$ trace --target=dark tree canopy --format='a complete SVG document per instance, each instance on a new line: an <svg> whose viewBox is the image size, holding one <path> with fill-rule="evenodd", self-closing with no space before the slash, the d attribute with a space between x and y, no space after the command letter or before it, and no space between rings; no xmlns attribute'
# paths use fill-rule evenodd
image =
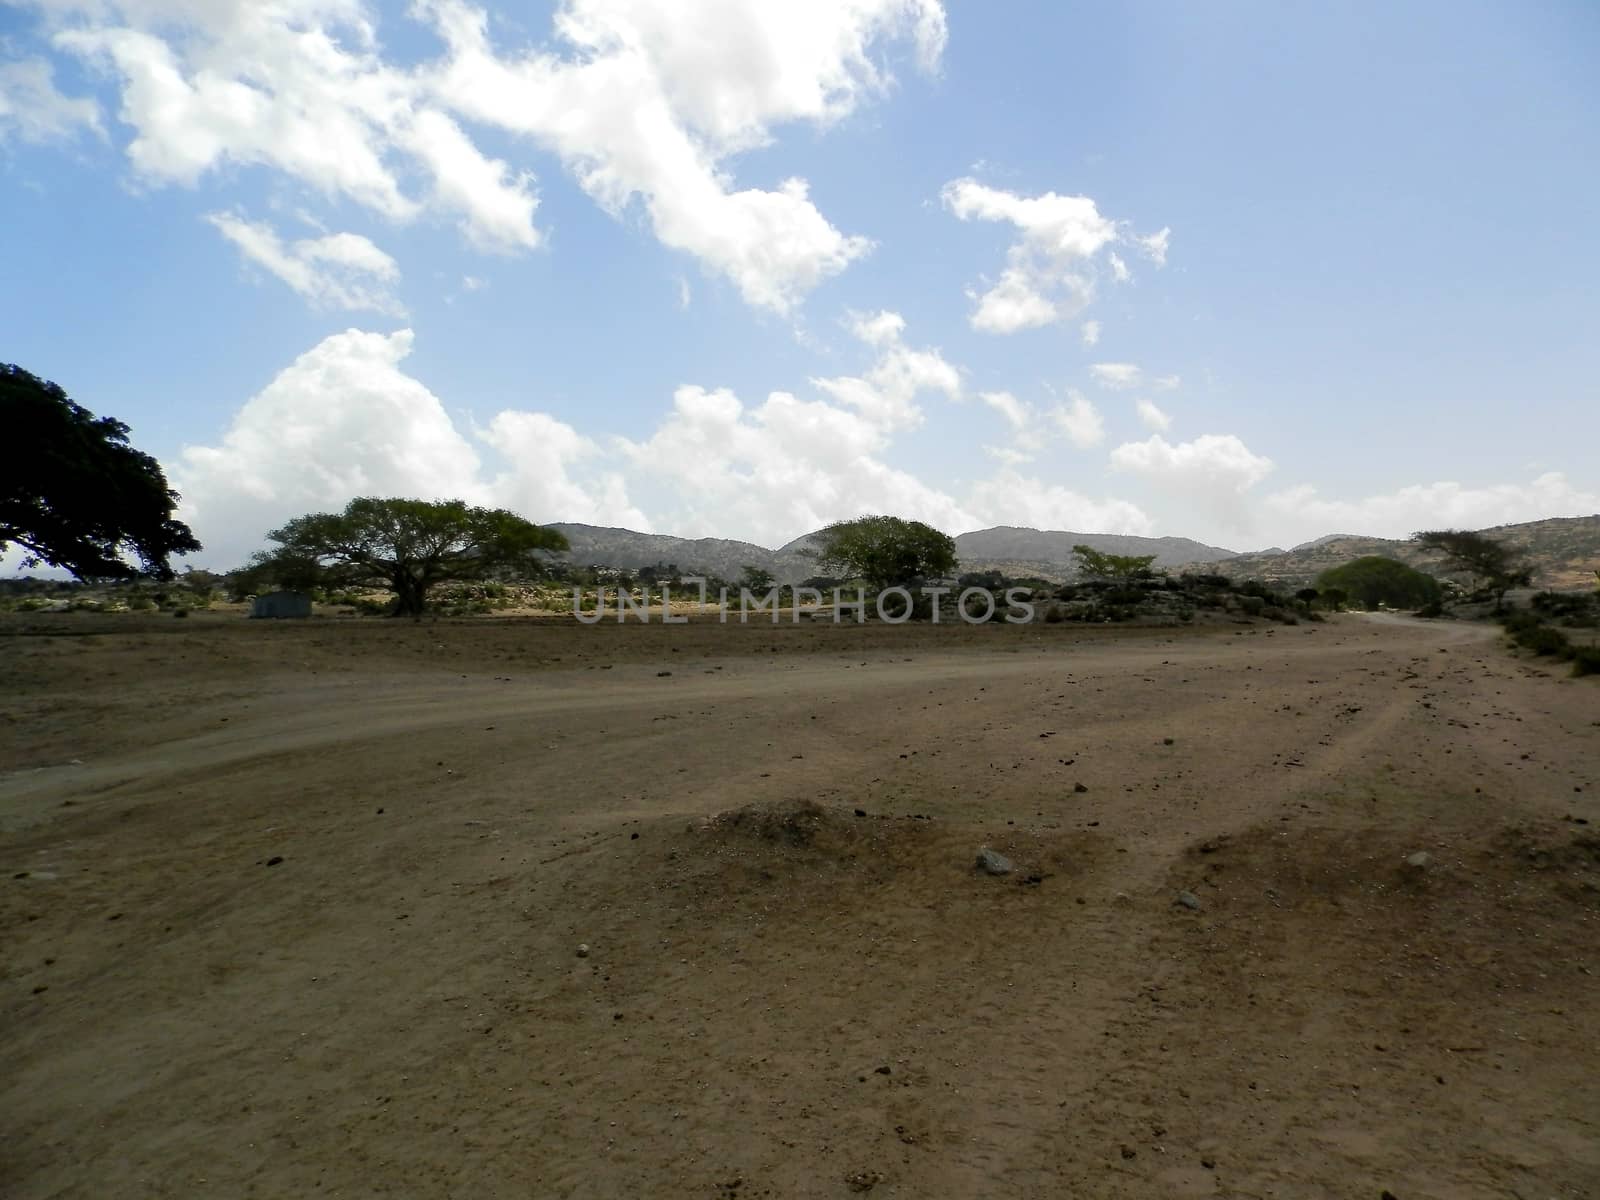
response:
<svg viewBox="0 0 1600 1200"><path fill-rule="evenodd" d="M257 556L249 569L282 585L303 588L318 584L360 584L387 587L396 594L396 615L421 615L430 589L441 582L481 579L503 570L538 566L537 552L567 550L567 539L558 531L536 525L507 510L472 507L461 501L357 498L340 513L319 513L300 517L268 535L279 547Z"/></svg>
<svg viewBox="0 0 1600 1200"><path fill-rule="evenodd" d="M832 524L816 534L816 549L811 552L822 572L864 579L877 589L909 585L919 579L950 575L956 568L956 552L954 539L925 523L886 516L867 516Z"/></svg>
<svg viewBox="0 0 1600 1200"><path fill-rule="evenodd" d="M81 579L130 577L144 572L166 580L173 576L168 558L202 548L187 526L172 516L179 497L168 485L158 461L128 444L128 426L112 418L95 416L69 398L63 389L14 365L0 364L0 426L7 450L0 474L0 552L14 543L24 551L23 566L46 564L64 569ZM138 559L138 569L124 559L125 553Z"/></svg>
<svg viewBox="0 0 1600 1200"><path fill-rule="evenodd" d="M1370 610L1383 605L1398 608L1418 608L1439 600L1442 588L1436 579L1397 560L1378 555L1359 558L1323 572L1316 581L1320 594L1336 606L1347 598Z"/></svg>
<svg viewBox="0 0 1600 1200"><path fill-rule="evenodd" d="M1511 587L1526 586L1531 582L1531 571L1515 550L1505 543L1478 532L1447 529L1415 533L1412 538L1426 548L1441 552L1452 570L1481 580L1485 589L1495 594L1497 608L1503 606L1504 595Z"/></svg>

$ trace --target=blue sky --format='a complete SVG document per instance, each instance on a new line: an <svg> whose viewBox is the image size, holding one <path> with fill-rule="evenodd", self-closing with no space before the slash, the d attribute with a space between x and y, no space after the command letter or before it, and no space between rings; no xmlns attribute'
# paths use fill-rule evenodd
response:
<svg viewBox="0 0 1600 1200"><path fill-rule="evenodd" d="M779 544L830 519L886 510L961 530L999 524L1182 536L1245 550L1343 531L1399 536L1432 524L1475 526L1600 510L1600 233L1600 6L1571 4L988 4L895 0L800 4L575 0L562 5L372 4L351 0L47 0L0 7L0 217L5 232L0 357L59 382L86 407L124 419L181 490L209 566L233 566L284 518L367 494L460 495L545 520L578 520Z"/></svg>

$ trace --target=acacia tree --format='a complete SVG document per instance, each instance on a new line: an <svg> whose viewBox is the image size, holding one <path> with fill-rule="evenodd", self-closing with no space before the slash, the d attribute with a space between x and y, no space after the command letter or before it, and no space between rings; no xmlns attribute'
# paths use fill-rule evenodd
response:
<svg viewBox="0 0 1600 1200"><path fill-rule="evenodd" d="M357 498L340 513L308 514L268 534L279 546L255 557L249 570L291 585L305 586L312 582L384 586L396 595L394 615L421 615L431 588L442 582L481 579L506 568L537 568L537 552L567 550L567 540L559 531L537 525L507 510L471 507L459 500L435 502L409 499Z"/></svg>
<svg viewBox="0 0 1600 1200"><path fill-rule="evenodd" d="M1383 605L1406 608L1417 608L1439 601L1441 590L1437 579L1387 556L1372 555L1362 557L1326 570L1317 578L1316 585L1322 597L1336 608L1348 598L1368 609L1375 609Z"/></svg>
<svg viewBox="0 0 1600 1200"><path fill-rule="evenodd" d="M157 459L130 446L127 425L110 417L97 417L70 399L63 389L14 365L0 363L0 423L7 445L5 467L0 472L0 553L13 544L22 548L24 568L44 563L67 570L79 578L127 578L143 572L164 580L174 577L168 558L202 549L189 527L172 516L180 496L170 488ZM125 553L139 560L137 568L124 559Z"/></svg>
<svg viewBox="0 0 1600 1200"><path fill-rule="evenodd" d="M1157 555L1137 556L1124 556L1100 552L1085 544L1077 544L1072 549L1078 571L1089 578L1113 581L1125 584L1148 575Z"/></svg>
<svg viewBox="0 0 1600 1200"><path fill-rule="evenodd" d="M1493 592L1495 599L1495 611L1503 610L1505 593L1513 587L1531 584L1532 573L1526 562L1506 543L1474 531L1445 529L1415 533L1412 538L1426 548L1441 552L1452 570L1481 580L1486 590Z"/></svg>
<svg viewBox="0 0 1600 1200"><path fill-rule="evenodd" d="M895 517L874 515L831 524L817 534L815 548L808 551L823 572L861 578L878 590L911 584L922 578L950 575L957 563L955 544L951 537L924 523Z"/></svg>

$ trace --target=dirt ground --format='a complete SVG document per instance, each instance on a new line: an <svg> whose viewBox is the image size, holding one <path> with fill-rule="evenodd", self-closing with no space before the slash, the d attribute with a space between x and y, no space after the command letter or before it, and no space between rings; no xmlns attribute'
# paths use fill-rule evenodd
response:
<svg viewBox="0 0 1600 1200"><path fill-rule="evenodd" d="M0 1193L7 1197L1164 1197L1539 1198L1600 1195L1600 682L1512 655L1489 626L1348 616L1322 624L1151 631L1034 627L580 626L569 620L261 622L63 614L8 620L0 649ZM1010 876L973 869L985 845L1015 860Z"/></svg>

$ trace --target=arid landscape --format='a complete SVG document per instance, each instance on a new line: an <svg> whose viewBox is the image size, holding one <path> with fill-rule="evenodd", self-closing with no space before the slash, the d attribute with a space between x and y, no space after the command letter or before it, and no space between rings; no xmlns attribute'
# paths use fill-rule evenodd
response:
<svg viewBox="0 0 1600 1200"><path fill-rule="evenodd" d="M69 1196L790 1197L831 1196L1537 1198L1600 1195L1600 686L1508 649L1495 626L1352 613L1289 628L1252 621L1162 630L1079 626L579 625L569 619L277 622L84 613L5 616L0 761L1 1193L17 1200ZM985 846L1015 863L1005 876L974 869Z"/></svg>

